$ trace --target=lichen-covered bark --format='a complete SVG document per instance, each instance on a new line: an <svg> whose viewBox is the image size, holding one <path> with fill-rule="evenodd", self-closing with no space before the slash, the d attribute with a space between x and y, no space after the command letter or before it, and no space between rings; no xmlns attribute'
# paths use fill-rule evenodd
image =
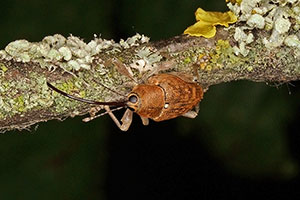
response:
<svg viewBox="0 0 300 200"><path fill-rule="evenodd" d="M247 80L259 82L272 82L283 83L300 79L300 2L296 0L291 1L257 0L245 0L241 1L229 1L228 6L239 20L228 28L218 28L215 36L209 39L184 35L180 35L163 41L149 42L149 38L139 34L117 43L111 40L106 40L96 37L88 43L72 35L67 38L58 34L45 37L41 42L31 43L25 40L20 40L9 43L4 50L0 50L0 132L15 129L24 129L36 123L53 119L62 119L66 117L87 114L92 106L72 100L51 90L46 83L50 82L58 88L70 94L88 99L100 101L119 101L124 99L134 85L141 83L155 73L176 73L197 82L207 90L212 85L238 80Z"/></svg>
<svg viewBox="0 0 300 200"><path fill-rule="evenodd" d="M43 68L40 63L33 61L25 62L12 59L0 59L1 76L0 81L0 128L1 132L14 129L23 129L38 122L54 119L63 119L70 116L87 114L90 109L90 105L71 100L56 93L47 87L46 82L47 80L68 93L90 99L102 101L116 101L125 97L106 89L103 85L122 94L127 95L135 81L123 74L118 62L133 67L127 68L132 71L133 78L139 82L143 82L141 74L149 74L155 69L162 69L157 73L168 73L173 72L182 73L198 78L197 82L207 88L212 85L241 79L262 82L286 82L300 79L300 57L296 55L294 48L284 46L279 48L267 49L259 42L253 42L249 48L250 52L246 57L234 54L232 47L235 43L231 36L231 32L220 28L215 37L211 39L199 38L182 35L162 41L147 43L116 51L98 53L94 58L90 68L77 70L72 69L67 70L58 63ZM153 53L155 57L153 65L135 69L143 60L147 60ZM142 50L147 51L144 58L136 53ZM263 38L265 32L260 30L257 35ZM117 59L118 63L111 61ZM147 72L146 67L150 67Z"/></svg>

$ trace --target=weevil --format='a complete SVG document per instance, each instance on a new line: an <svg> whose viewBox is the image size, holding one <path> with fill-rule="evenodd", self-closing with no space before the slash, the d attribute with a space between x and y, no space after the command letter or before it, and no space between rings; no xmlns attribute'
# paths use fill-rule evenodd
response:
<svg viewBox="0 0 300 200"><path fill-rule="evenodd" d="M149 125L149 118L157 122L167 120L181 116L192 118L196 117L199 110L199 103L203 97L204 92L202 87L195 83L186 81L175 75L171 74L157 74L150 77L142 84L137 84L129 93L124 100L112 102L101 102L85 99L68 94L58 89L48 82L47 83L48 86L55 91L63 95L72 99L91 104L101 105L106 109L106 113L108 113L118 127L123 131L127 131L132 123L133 112L137 113L141 118L144 125ZM116 118L110 109L110 106L123 107L127 108L121 120L122 123Z"/></svg>

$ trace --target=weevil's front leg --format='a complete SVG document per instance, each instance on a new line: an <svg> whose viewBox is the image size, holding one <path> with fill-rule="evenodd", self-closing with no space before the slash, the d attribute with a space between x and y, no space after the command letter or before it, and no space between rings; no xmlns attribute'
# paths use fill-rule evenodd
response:
<svg viewBox="0 0 300 200"><path fill-rule="evenodd" d="M132 122L133 115L133 111L129 110L131 109L126 109L126 110L121 120L122 124L119 128L123 131L127 131L129 128Z"/></svg>
<svg viewBox="0 0 300 200"><path fill-rule="evenodd" d="M122 124L121 125L118 119L117 119L110 109L110 107L108 106L104 106L104 107L106 111L109 115L111 118L120 129L120 130L125 131L127 131L129 129L130 125L131 125L133 112L131 110L127 109L124 114L121 120Z"/></svg>
<svg viewBox="0 0 300 200"><path fill-rule="evenodd" d="M92 111L91 115L93 116L85 118L84 117L83 121L86 122L90 121L107 113L118 127L119 128L123 131L127 131L129 128L131 124L132 120L133 112L131 110L127 109L124 114L121 120L122 124L119 121L115 116L109 106L104 106L104 109L107 111L104 113L102 113L98 115L95 115ZM120 107L113 110L118 110L122 108L123 107Z"/></svg>
<svg viewBox="0 0 300 200"><path fill-rule="evenodd" d="M102 108L103 110L104 106L100 106L102 107L100 108L91 109L90 113L90 117L87 117L83 119L84 122L88 122L92 120L102 116L106 114L108 114L108 112L107 111L99 114L97 115L96 116L96 112L99 112ZM108 110L111 112L122 109L124 107L118 107L111 110L112 109Z"/></svg>
<svg viewBox="0 0 300 200"><path fill-rule="evenodd" d="M87 122L88 122L98 117L99 116L95 114L100 111L102 108L103 110L103 106L99 106L97 107L91 108L89 112L90 116L91 117L87 117L82 120L82 121Z"/></svg>

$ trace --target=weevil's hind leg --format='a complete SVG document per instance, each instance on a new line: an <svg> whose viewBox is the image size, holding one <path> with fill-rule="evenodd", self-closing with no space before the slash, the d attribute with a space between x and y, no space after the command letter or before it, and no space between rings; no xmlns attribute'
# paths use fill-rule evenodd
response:
<svg viewBox="0 0 300 200"><path fill-rule="evenodd" d="M189 118L193 118L197 117L198 113L195 111L191 111L193 110L189 111L181 116Z"/></svg>
<svg viewBox="0 0 300 200"><path fill-rule="evenodd" d="M149 119L144 117L141 117L142 122L144 126L150 125L149 124Z"/></svg>
<svg viewBox="0 0 300 200"><path fill-rule="evenodd" d="M200 104L199 103L194 107L196 108L194 108L196 113L198 114L200 110Z"/></svg>
<svg viewBox="0 0 300 200"><path fill-rule="evenodd" d="M197 117L198 113L200 109L200 108L199 104L197 104L194 109L195 109L195 111L191 110L181 116L189 118L193 118Z"/></svg>

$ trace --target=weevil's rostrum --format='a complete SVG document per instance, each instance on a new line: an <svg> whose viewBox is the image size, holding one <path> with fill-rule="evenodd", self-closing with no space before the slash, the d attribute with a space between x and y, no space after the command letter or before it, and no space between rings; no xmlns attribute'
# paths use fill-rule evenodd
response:
<svg viewBox="0 0 300 200"><path fill-rule="evenodd" d="M56 88L49 83L47 83L50 88L59 93L72 99L91 104L104 105L107 112L119 128L123 131L127 131L131 124L132 120L132 112L137 113L141 118L144 125L148 125L149 121L149 118L155 121L162 121L182 116L193 118L197 117L198 107L199 103L203 97L203 91L202 87L195 83L186 81L175 75L169 74L156 74L147 79L145 83L136 85L127 96L127 99L117 102L101 102L84 99L68 94ZM128 107L122 118L120 123L109 108L109 106ZM92 117L89 119L93 119L96 117ZM194 107L196 111L193 111Z"/></svg>

